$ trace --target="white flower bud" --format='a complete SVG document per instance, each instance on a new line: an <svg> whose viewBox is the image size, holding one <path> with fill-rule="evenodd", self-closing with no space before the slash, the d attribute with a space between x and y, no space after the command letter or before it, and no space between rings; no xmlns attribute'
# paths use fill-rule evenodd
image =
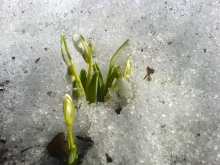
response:
<svg viewBox="0 0 220 165"><path fill-rule="evenodd" d="M66 74L66 76L65 77L68 84L72 84L75 78L74 77L74 76Z"/></svg>
<svg viewBox="0 0 220 165"><path fill-rule="evenodd" d="M65 122L67 126L73 126L74 120L74 107L71 97L67 94L66 94L64 99L63 106L63 110Z"/></svg>
<svg viewBox="0 0 220 165"><path fill-rule="evenodd" d="M82 55L86 63L89 63L90 54L89 53L89 49L90 49L86 41L82 35L80 34L81 35L74 34L72 38L73 38L73 42L74 46L78 52Z"/></svg>
<svg viewBox="0 0 220 165"><path fill-rule="evenodd" d="M80 36L78 34L74 34L72 37L73 39L73 43L75 48L79 53L83 55L84 53L84 49Z"/></svg>
<svg viewBox="0 0 220 165"><path fill-rule="evenodd" d="M67 66L70 66L71 64L71 58L68 54L68 49L67 51L68 48L66 44L65 46L65 38L63 35L61 38L61 50L63 59Z"/></svg>
<svg viewBox="0 0 220 165"><path fill-rule="evenodd" d="M132 98L133 96L133 92L131 87L128 81L123 77L122 78L118 78L117 81L117 86L120 94L127 99Z"/></svg>

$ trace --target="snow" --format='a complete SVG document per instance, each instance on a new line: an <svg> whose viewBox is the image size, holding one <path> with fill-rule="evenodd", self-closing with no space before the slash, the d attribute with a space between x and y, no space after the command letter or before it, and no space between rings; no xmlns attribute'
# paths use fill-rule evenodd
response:
<svg viewBox="0 0 220 165"><path fill-rule="evenodd" d="M220 33L219 29L220 3L216 0L205 1L201 0L189 1L179 0L175 1L167 0L161 1L157 0L91 1L33 1L3 0L0 7L0 43L1 47L0 58L0 164L14 163L19 164L61 164L56 158L50 157L45 147L58 132L66 132L62 111L63 96L67 93L71 94L71 87L65 80L66 66L62 58L60 48L60 34L66 35L71 54L78 71L86 65L80 54L75 50L71 40L71 34L82 33L85 38L93 40L96 50L94 61L98 62L106 78L109 61L114 53L125 40L129 38L130 42L119 60L119 64L124 63L127 56L132 55L132 68L130 79L133 90L134 97L127 102L112 90L112 97L108 102L88 105L84 100L79 100L76 104L75 123L73 131L74 137L78 135L91 137L94 142L90 147L75 138L76 143L80 152L85 154L82 164L87 165L107 164L106 152L112 157L112 165L146 165L161 164L165 165L184 164L190 165L199 164L219 165L220 161L220 97ZM155 73L151 75L152 81L145 79L147 66L154 69ZM121 114L116 114L115 109L122 107ZM32 148L22 153L20 151L32 146L41 146Z"/></svg>

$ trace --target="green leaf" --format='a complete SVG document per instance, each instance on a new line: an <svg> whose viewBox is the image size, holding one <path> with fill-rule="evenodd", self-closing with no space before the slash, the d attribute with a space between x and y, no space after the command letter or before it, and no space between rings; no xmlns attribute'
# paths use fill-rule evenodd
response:
<svg viewBox="0 0 220 165"><path fill-rule="evenodd" d="M70 149L69 152L67 161L68 165L78 165L79 163L79 159L76 146L75 147Z"/></svg>
<svg viewBox="0 0 220 165"><path fill-rule="evenodd" d="M85 69L82 69L80 73L80 79L84 89L85 91L86 87L87 77L87 73Z"/></svg>
<svg viewBox="0 0 220 165"><path fill-rule="evenodd" d="M113 71L110 77L109 82L109 83L105 85L107 85L107 89L110 88L111 88L115 78L116 78L116 75L114 71Z"/></svg>
<svg viewBox="0 0 220 165"><path fill-rule="evenodd" d="M78 85L76 81L76 80L73 81L73 85L72 88L73 86L72 95L73 100L74 99L78 99L81 94L81 90L80 90Z"/></svg>
<svg viewBox="0 0 220 165"><path fill-rule="evenodd" d="M131 71L131 67L130 62L131 64L131 60L130 56L128 56L126 62L124 70L123 77L125 77L128 81L129 77L128 79L127 74L129 74Z"/></svg>
<svg viewBox="0 0 220 165"><path fill-rule="evenodd" d="M88 87L88 90L86 95L87 97L87 101L89 101L89 103L93 103L97 101L97 94L98 84L99 72L98 71L94 72L94 73Z"/></svg>
<svg viewBox="0 0 220 165"><path fill-rule="evenodd" d="M102 74L100 69L97 63L94 63L93 68L94 72L98 71L99 73L98 83L97 98L98 103L99 102L103 102L104 100L103 94L104 86L104 82Z"/></svg>
<svg viewBox="0 0 220 165"><path fill-rule="evenodd" d="M97 70L99 73L99 78L101 82L101 84L104 84L104 82L103 78L102 73L97 63L94 63L93 68L95 73Z"/></svg>
<svg viewBox="0 0 220 165"><path fill-rule="evenodd" d="M110 67L116 66L115 65L115 64L117 60L121 54L121 53L123 50L127 45L129 41L129 40L128 38L116 52L111 59L110 63Z"/></svg>
<svg viewBox="0 0 220 165"><path fill-rule="evenodd" d="M109 85L111 85L111 83L109 83L110 79L110 78L112 75L113 71L113 67L115 67L116 62L119 57L121 54L121 53L123 50L127 45L129 41L129 40L128 38L116 52L111 59L109 67L108 74L104 88L103 92L103 96L105 96L107 94Z"/></svg>

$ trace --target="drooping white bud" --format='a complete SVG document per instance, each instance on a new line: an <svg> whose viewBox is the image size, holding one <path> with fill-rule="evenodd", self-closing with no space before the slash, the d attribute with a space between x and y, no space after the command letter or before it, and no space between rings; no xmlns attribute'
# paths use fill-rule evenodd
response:
<svg viewBox="0 0 220 165"><path fill-rule="evenodd" d="M71 65L71 58L68 51L68 47L66 43L66 40L64 36L61 36L61 48L62 56L64 61L68 67Z"/></svg>
<svg viewBox="0 0 220 165"><path fill-rule="evenodd" d="M81 34L77 35L79 34L74 34L72 38L73 38L73 42L74 46L78 52L82 55L86 63L89 63L90 54L89 51L90 49L86 41L82 35Z"/></svg>
<svg viewBox="0 0 220 165"><path fill-rule="evenodd" d="M75 78L74 77L74 76L66 74L66 76L65 77L68 84L72 84Z"/></svg>
<svg viewBox="0 0 220 165"><path fill-rule="evenodd" d="M84 53L84 49L80 36L78 34L74 34L72 37L73 39L73 43L75 48L79 53L83 55Z"/></svg>
<svg viewBox="0 0 220 165"><path fill-rule="evenodd" d="M133 92L131 87L128 81L123 77L119 78L117 80L117 86L120 94L127 99L132 98L133 96Z"/></svg>

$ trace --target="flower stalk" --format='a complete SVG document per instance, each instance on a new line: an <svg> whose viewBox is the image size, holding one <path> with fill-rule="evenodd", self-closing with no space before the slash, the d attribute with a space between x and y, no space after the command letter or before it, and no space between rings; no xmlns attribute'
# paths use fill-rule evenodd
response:
<svg viewBox="0 0 220 165"><path fill-rule="evenodd" d="M71 75L74 76L77 83L79 87L83 89L82 92L82 93L84 96L85 97L86 97L84 89L80 80L79 76L77 72L73 61L69 52L68 47L67 45L65 36L61 36L61 48L62 56L64 60L64 61L68 67L68 71L67 75Z"/></svg>
<svg viewBox="0 0 220 165"><path fill-rule="evenodd" d="M68 165L76 165L78 162L79 161L77 148L74 142L72 134L72 128L74 124L74 105L71 98L68 94L66 94L64 99L63 106L63 110L64 118L66 126L66 127L68 134L68 147L69 151L68 158L68 162L67 160Z"/></svg>

